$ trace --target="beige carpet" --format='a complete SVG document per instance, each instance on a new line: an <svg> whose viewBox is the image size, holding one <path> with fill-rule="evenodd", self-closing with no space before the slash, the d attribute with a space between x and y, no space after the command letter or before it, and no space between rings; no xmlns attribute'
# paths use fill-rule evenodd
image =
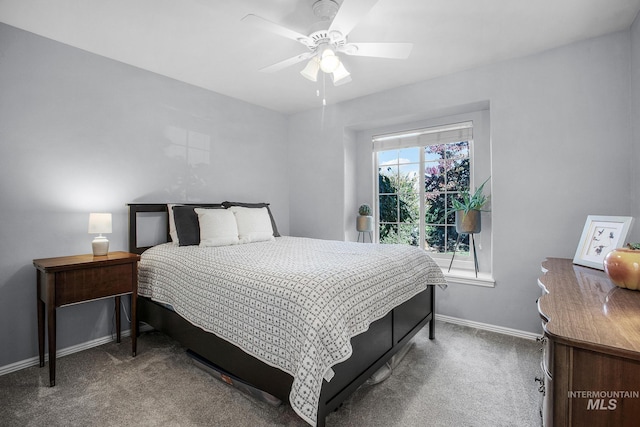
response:
<svg viewBox="0 0 640 427"><path fill-rule="evenodd" d="M0 377L0 426L307 426L288 406L274 407L256 400L213 378L197 367L179 345L160 333L148 332L139 337L137 358L130 357L130 342L126 337L121 344L112 343L57 359L56 387L48 388L48 368L32 367ZM357 390L341 408L327 417L327 426L537 426L541 424L539 412L540 396L534 378L539 374L541 353L536 342L450 324L437 322L436 340L430 341L426 327L415 337L410 351L388 379L378 385L366 385Z"/></svg>

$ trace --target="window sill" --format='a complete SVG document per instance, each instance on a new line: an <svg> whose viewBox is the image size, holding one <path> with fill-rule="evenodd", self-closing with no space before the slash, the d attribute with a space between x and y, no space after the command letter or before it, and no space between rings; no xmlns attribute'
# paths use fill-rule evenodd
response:
<svg viewBox="0 0 640 427"><path fill-rule="evenodd" d="M467 270L453 269L449 272L447 268L441 268L448 284L460 284L495 288L495 280L490 273L485 273L479 272L477 278L474 271Z"/></svg>

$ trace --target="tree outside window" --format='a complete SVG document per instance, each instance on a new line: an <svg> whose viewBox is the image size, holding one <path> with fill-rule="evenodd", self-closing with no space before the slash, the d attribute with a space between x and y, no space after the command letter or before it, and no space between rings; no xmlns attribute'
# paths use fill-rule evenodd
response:
<svg viewBox="0 0 640 427"><path fill-rule="evenodd" d="M420 246L420 188L419 184L420 162L419 147L398 150L378 152L378 166L379 222L379 242L384 243L399 243Z"/></svg>
<svg viewBox="0 0 640 427"><path fill-rule="evenodd" d="M469 190L470 184L470 146L468 141L447 143L383 151L378 152L379 238L380 243L399 243L421 246L433 254L447 254L452 252L458 236L455 230L455 213L452 207L452 200L460 196L460 192ZM469 235L462 235L457 250L462 255L469 252ZM420 236L420 229L424 230L424 236Z"/></svg>
<svg viewBox="0 0 640 427"><path fill-rule="evenodd" d="M458 236L455 229L455 212L452 207L452 199L460 197L460 192L469 190L470 182L470 170L469 143L465 141L445 144L432 145L424 147L425 157L425 250L437 253L448 253L453 251ZM469 235L462 235L457 250L464 253L469 251Z"/></svg>

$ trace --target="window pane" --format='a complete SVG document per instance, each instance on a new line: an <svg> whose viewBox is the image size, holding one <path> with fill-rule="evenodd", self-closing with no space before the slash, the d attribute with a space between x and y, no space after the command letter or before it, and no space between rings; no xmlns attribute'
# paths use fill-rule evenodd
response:
<svg viewBox="0 0 640 427"><path fill-rule="evenodd" d="M398 243L398 228L397 224L381 224L379 229L380 237L380 243Z"/></svg>
<svg viewBox="0 0 640 427"><path fill-rule="evenodd" d="M446 211L445 200L445 195L437 193L426 194L425 201L425 224L444 224L445 220Z"/></svg>
<svg viewBox="0 0 640 427"><path fill-rule="evenodd" d="M448 250L447 252L453 252L454 248L456 249L456 256L460 255L463 256L469 256L469 243L470 239L468 234L462 234L460 237L457 248L455 246L456 241L458 234L455 229L455 226L447 227L448 236L447 240Z"/></svg>
<svg viewBox="0 0 640 427"><path fill-rule="evenodd" d="M398 222L398 199L397 195L379 195L379 218L380 222Z"/></svg>
<svg viewBox="0 0 640 427"><path fill-rule="evenodd" d="M400 178L399 179L399 190L405 192L409 191L418 192L419 190L417 185L419 176L419 164L404 164L399 167Z"/></svg>
<svg viewBox="0 0 640 427"><path fill-rule="evenodd" d="M378 174L378 178L379 194L383 194L396 193L397 189L395 183L395 177L393 173L394 168L390 167L386 167L384 168L379 168Z"/></svg>
<svg viewBox="0 0 640 427"><path fill-rule="evenodd" d="M419 200L419 195L413 191L408 193L402 193L398 195L399 204L398 209L398 222L414 222L419 221L419 213L420 209Z"/></svg>
<svg viewBox="0 0 640 427"><path fill-rule="evenodd" d="M419 246L419 228L418 224L400 224L398 228L398 243L404 244L408 244L414 246Z"/></svg>
<svg viewBox="0 0 640 427"><path fill-rule="evenodd" d="M444 226L428 225L425 228L425 250L432 252L439 253L445 252L445 244L446 238L445 233L446 229Z"/></svg>
<svg viewBox="0 0 640 427"><path fill-rule="evenodd" d="M453 199L461 199L460 195L457 193L450 193L446 195L447 200L446 207L446 223L452 225L456 224L455 223L455 210L453 209L452 202Z"/></svg>
<svg viewBox="0 0 640 427"><path fill-rule="evenodd" d="M426 162L425 165L425 191L427 192L442 191L444 188L444 178L443 171L441 167L440 163L434 162Z"/></svg>
<svg viewBox="0 0 640 427"><path fill-rule="evenodd" d="M399 169L398 165L386 165L379 171L379 175L384 178L388 182L388 186L385 192L392 193L396 193L398 190L398 181Z"/></svg>
<svg viewBox="0 0 640 427"><path fill-rule="evenodd" d="M402 164L407 163L417 163L420 161L419 156L419 150L418 146L413 148L408 148L399 150L397 154L398 163Z"/></svg>
<svg viewBox="0 0 640 427"><path fill-rule="evenodd" d="M444 150L444 145L440 144L438 145L433 145L427 146L424 148L425 152L425 161L430 161L444 158L445 148Z"/></svg>
<svg viewBox="0 0 640 427"><path fill-rule="evenodd" d="M461 142L446 144L447 152L446 157L454 159L461 158L469 158L469 143L466 141Z"/></svg>
<svg viewBox="0 0 640 427"><path fill-rule="evenodd" d="M378 152L378 165L381 167L385 166L389 164L396 164L398 161L398 151L396 150L391 150L389 151L384 151Z"/></svg>
<svg viewBox="0 0 640 427"><path fill-rule="evenodd" d="M447 166L446 174L447 190L450 191L463 191L469 188L470 176L469 159L459 159L455 160L451 160Z"/></svg>

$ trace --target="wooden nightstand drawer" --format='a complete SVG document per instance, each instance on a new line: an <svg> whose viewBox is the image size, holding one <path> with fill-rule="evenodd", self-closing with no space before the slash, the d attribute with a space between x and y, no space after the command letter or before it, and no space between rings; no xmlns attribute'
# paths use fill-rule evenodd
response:
<svg viewBox="0 0 640 427"><path fill-rule="evenodd" d="M133 285L133 266L130 262L129 264L116 265L104 267L98 267L83 269L60 272L56 273L56 306L60 306L127 293L131 293Z"/></svg>

